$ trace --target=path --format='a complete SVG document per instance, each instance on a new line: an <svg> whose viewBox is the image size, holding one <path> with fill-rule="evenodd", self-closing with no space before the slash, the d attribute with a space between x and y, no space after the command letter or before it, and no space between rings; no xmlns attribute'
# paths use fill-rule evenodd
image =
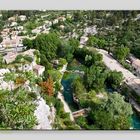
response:
<svg viewBox="0 0 140 140"><path fill-rule="evenodd" d="M103 60L106 65L109 69L118 71L119 73L119 71L122 72L122 73L124 77L124 82L131 88L140 96L140 78L136 76L128 70L123 67L122 66L122 65L115 60L111 55L109 55L107 51L101 49L97 49L97 51L103 55Z"/></svg>
<svg viewBox="0 0 140 140"><path fill-rule="evenodd" d="M58 97L61 101L63 103L65 112L70 114L70 117L71 121L74 121L73 114L72 116L72 111L70 109L68 105L64 99L64 97L62 93L60 92L58 92Z"/></svg>

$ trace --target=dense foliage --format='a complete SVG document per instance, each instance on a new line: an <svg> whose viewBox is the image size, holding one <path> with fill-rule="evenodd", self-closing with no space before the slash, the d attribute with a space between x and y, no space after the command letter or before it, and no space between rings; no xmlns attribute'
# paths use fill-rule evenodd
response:
<svg viewBox="0 0 140 140"><path fill-rule="evenodd" d="M33 102L33 98L31 97L29 93L25 92L23 89L19 89L11 92L9 91L0 91L0 103L1 101L0 108L0 128L3 129L33 129L33 128L36 124L36 117L34 115L34 111L36 106Z"/></svg>

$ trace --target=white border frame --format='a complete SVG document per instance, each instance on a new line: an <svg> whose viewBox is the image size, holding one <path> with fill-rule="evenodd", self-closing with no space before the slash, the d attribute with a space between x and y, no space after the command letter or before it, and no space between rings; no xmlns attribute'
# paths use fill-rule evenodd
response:
<svg viewBox="0 0 140 140"><path fill-rule="evenodd" d="M39 9L56 10L78 10L76 9L83 10L119 10L140 10L140 0L0 0L0 9L3 10L23 10L28 10L26 9L35 10Z"/></svg>
<svg viewBox="0 0 140 140"><path fill-rule="evenodd" d="M0 10L38 10L42 9L51 10L140 10L140 0L0 0ZM0 131L0 136L1 140L52 140L54 139L67 140L113 140L111 139L118 140L139 140L140 138L140 131Z"/></svg>
<svg viewBox="0 0 140 140"><path fill-rule="evenodd" d="M58 139L63 140L113 140L139 140L140 138L140 132L138 131L1 131L0 134L0 138L3 140L60 140Z"/></svg>

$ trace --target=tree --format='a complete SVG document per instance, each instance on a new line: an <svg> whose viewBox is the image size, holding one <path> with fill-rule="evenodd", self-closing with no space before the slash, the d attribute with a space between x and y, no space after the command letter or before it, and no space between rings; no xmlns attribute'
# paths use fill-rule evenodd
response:
<svg viewBox="0 0 140 140"><path fill-rule="evenodd" d="M69 62L71 62L74 56L74 54L75 50L78 45L77 41L73 40L65 42L63 42L61 46L59 46L58 50L58 54L59 56L64 58Z"/></svg>
<svg viewBox="0 0 140 140"><path fill-rule="evenodd" d="M113 53L116 58L120 61L124 61L127 57L129 55L130 49L127 47L122 47L124 46L120 47L116 47Z"/></svg>
<svg viewBox="0 0 140 140"><path fill-rule="evenodd" d="M81 116L76 119L76 123L81 127L83 128L87 128L88 127L88 123L85 117Z"/></svg>
<svg viewBox="0 0 140 140"><path fill-rule="evenodd" d="M2 90L0 92L0 103L1 101L0 108L0 129L15 129L13 130L33 129L37 122L36 118L34 115L34 111L36 107L36 106L33 101L34 101L30 96L28 92L23 90L22 88L19 88L15 90L11 92L12 91Z"/></svg>
<svg viewBox="0 0 140 140"><path fill-rule="evenodd" d="M97 38L94 36L90 36L87 42L87 46L88 45L92 47L97 47L98 43L98 38Z"/></svg>
<svg viewBox="0 0 140 140"><path fill-rule="evenodd" d="M96 66L92 65L89 69L88 67L85 73L85 84L88 90L90 89L94 89L98 90L103 88L104 87L104 83L106 78L106 73L102 67L98 66Z"/></svg>
<svg viewBox="0 0 140 140"><path fill-rule="evenodd" d="M86 93L86 90L83 84L83 83L82 79L78 78L74 80L72 84L73 91L75 96L79 99L80 98L82 94Z"/></svg>
<svg viewBox="0 0 140 140"><path fill-rule="evenodd" d="M117 88L118 90L118 86L119 87L123 80L123 74L120 72L114 71L110 71L107 75L107 77L105 81L105 82L107 86L108 87L116 90Z"/></svg>
<svg viewBox="0 0 140 140"><path fill-rule="evenodd" d="M4 76L4 81L9 82L10 81L14 81L16 78L16 76L14 72L9 72L11 73L5 73Z"/></svg>
<svg viewBox="0 0 140 140"><path fill-rule="evenodd" d="M32 40L26 38L24 39L23 40L23 45L28 47L26 48L29 49L33 48L33 44Z"/></svg>
<svg viewBox="0 0 140 140"><path fill-rule="evenodd" d="M140 39L137 39L134 44L135 45L131 48L131 52L138 58L140 58Z"/></svg>
<svg viewBox="0 0 140 140"><path fill-rule="evenodd" d="M123 96L117 93L113 93L115 94L109 94L108 100L102 106L102 104L96 108L92 109L92 110L89 115L90 119L93 120L94 124L96 127L96 129L111 130L125 130L130 128L131 124L130 118L133 112L132 113L132 109L131 105L125 102Z"/></svg>
<svg viewBox="0 0 140 140"><path fill-rule="evenodd" d="M51 78L52 76L52 80L55 81L55 82L60 80L61 78L61 73L57 70L53 69L55 70L51 69L53 70L48 70L48 73Z"/></svg>
<svg viewBox="0 0 140 140"><path fill-rule="evenodd" d="M22 77L17 77L15 80L15 82L17 85L19 84L23 84L27 81Z"/></svg>
<svg viewBox="0 0 140 140"><path fill-rule="evenodd" d="M80 44L78 40L73 38L70 38L68 42L70 43L68 44L74 48L74 51Z"/></svg>
<svg viewBox="0 0 140 140"><path fill-rule="evenodd" d="M52 67L48 60L44 54L41 54L40 57L40 64L46 67L44 68L46 69L52 69Z"/></svg>
<svg viewBox="0 0 140 140"><path fill-rule="evenodd" d="M47 80L47 81L39 83L39 85L42 89L42 92L48 94L49 96L53 96L54 92L53 85L53 81L51 77L50 76Z"/></svg>
<svg viewBox="0 0 140 140"><path fill-rule="evenodd" d="M92 64L92 56L90 55L86 55L85 58L85 62L86 66L91 66Z"/></svg>
<svg viewBox="0 0 140 140"><path fill-rule="evenodd" d="M33 41L33 48L39 50L42 55L43 53L45 57L49 60L51 60L55 58L57 54L57 50L58 48L61 44L60 38L54 33L51 33L47 34L41 34L36 37Z"/></svg>
<svg viewBox="0 0 140 140"><path fill-rule="evenodd" d="M73 18L75 22L79 22L83 20L84 19L82 11L75 11L73 14Z"/></svg>

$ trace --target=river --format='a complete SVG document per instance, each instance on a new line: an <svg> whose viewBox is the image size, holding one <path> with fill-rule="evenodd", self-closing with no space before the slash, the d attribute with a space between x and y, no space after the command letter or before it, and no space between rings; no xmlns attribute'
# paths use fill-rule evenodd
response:
<svg viewBox="0 0 140 140"><path fill-rule="evenodd" d="M63 93L65 101L67 102L69 106L72 111L73 112L79 109L77 104L73 101L72 89L71 85L73 80L79 76L78 74L70 73L66 72L64 75L62 80L61 83L62 84L64 89Z"/></svg>
<svg viewBox="0 0 140 140"><path fill-rule="evenodd" d="M73 96L72 92L73 93L71 85L73 80L78 77L80 76L80 75L76 73L66 72L65 72L62 80L61 83L62 84L64 88L63 93L65 101L67 102L72 112L79 110L79 108L77 104L73 101ZM132 116L132 128L135 130L140 130L140 118L137 113L136 114L134 110L134 114Z"/></svg>

